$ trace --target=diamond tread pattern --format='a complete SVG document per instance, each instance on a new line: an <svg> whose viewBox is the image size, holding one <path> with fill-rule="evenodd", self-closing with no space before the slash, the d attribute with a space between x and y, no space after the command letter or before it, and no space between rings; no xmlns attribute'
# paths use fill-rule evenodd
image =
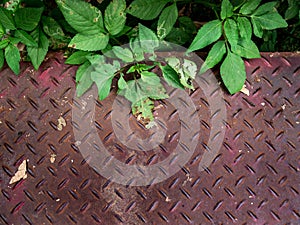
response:
<svg viewBox="0 0 300 225"><path fill-rule="evenodd" d="M23 63L21 75L17 77L7 67L0 72L0 156L1 160L0 177L0 224L16 225L31 224L111 224L172 224L248 224L300 224L300 148L299 144L300 134L300 54L285 53L277 54L264 53L262 59L246 60L247 76L247 86L251 96L240 93L231 96L224 93L227 110L226 135L219 153L214 159L212 165L203 172L198 172L198 166L203 152L208 150L206 144L210 127L208 111L209 107L201 90L197 89L189 95L197 103L201 121L201 133L198 146L191 160L178 173L161 183L145 187L128 187L113 183L103 177L88 164L88 158L83 158L74 140L73 129L80 129L80 124L72 124L72 110L78 103L73 100L75 89L74 79L76 67L65 65L62 54L50 54L39 71L35 71L29 64ZM166 101L160 101L163 108L157 110L158 115L166 118L168 129L166 143L160 146L160 151L148 151L143 155L118 144L111 125L111 107L114 94L112 94L103 102L96 101L96 116L95 125L101 139L115 157L127 163L154 164L168 155L176 144L180 133L180 126L177 113ZM27 160L27 178L14 184L8 183L23 160ZM147 131L131 117L131 127L142 135L147 135ZM62 116L68 125L59 129L57 120Z"/></svg>

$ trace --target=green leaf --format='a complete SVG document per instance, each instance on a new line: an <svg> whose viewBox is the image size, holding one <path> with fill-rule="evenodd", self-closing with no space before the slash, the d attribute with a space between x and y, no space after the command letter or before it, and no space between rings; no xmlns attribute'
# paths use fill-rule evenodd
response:
<svg viewBox="0 0 300 225"><path fill-rule="evenodd" d="M37 70L43 61L48 51L49 43L49 42L46 36L42 30L42 29L38 27L31 33L31 35L36 42L38 43L38 47L29 46L27 47L28 55L29 56L34 67Z"/></svg>
<svg viewBox="0 0 300 225"><path fill-rule="evenodd" d="M78 51L74 53L70 56L68 58L65 62L65 64L76 65L82 64L83 63L87 61L88 61L87 56L91 56L91 53L90 52L82 51Z"/></svg>
<svg viewBox="0 0 300 225"><path fill-rule="evenodd" d="M129 68L126 72L127 74L132 73L138 70L138 66L139 64L135 65L134 65Z"/></svg>
<svg viewBox="0 0 300 225"><path fill-rule="evenodd" d="M27 31L31 31L36 28L40 20L42 13L44 9L43 7L39 8L20 8L16 11L15 16L16 27Z"/></svg>
<svg viewBox="0 0 300 225"><path fill-rule="evenodd" d="M8 65L15 74L18 75L20 72L20 59L21 61L20 53L17 47L11 44L9 44L5 49L5 58Z"/></svg>
<svg viewBox="0 0 300 225"><path fill-rule="evenodd" d="M225 59L222 64L220 69L221 77L225 85L230 93L233 94L240 91L242 88L245 82L246 78L246 72L244 62L241 57L235 54L228 51Z"/></svg>
<svg viewBox="0 0 300 225"><path fill-rule="evenodd" d="M287 22L285 21L279 13L275 12L276 13L270 13L264 14L260 16L255 16L257 22L259 22L262 28L267 30L271 30L279 28L283 28L288 26Z"/></svg>
<svg viewBox="0 0 300 225"><path fill-rule="evenodd" d="M76 76L76 81L77 83L76 88L76 92L78 97L82 96L92 85L93 84L93 80L91 78L92 67L90 63L90 62L87 61L77 69Z"/></svg>
<svg viewBox="0 0 300 225"><path fill-rule="evenodd" d="M128 32L127 30L126 36L130 39L128 40L134 39L138 37L138 26L133 26L135 27L131 27L131 28Z"/></svg>
<svg viewBox="0 0 300 225"><path fill-rule="evenodd" d="M248 15L252 13L259 5L261 1L262 0L247 0L249 1L245 1L245 3L241 8L239 12L242 14Z"/></svg>
<svg viewBox="0 0 300 225"><path fill-rule="evenodd" d="M220 62L223 58L226 52L226 50L225 41L219 41L215 43L209 52L207 57L201 68L200 73L201 74L205 73L208 69L212 68Z"/></svg>
<svg viewBox="0 0 300 225"><path fill-rule="evenodd" d="M15 34L15 38L16 37L20 38L21 42L26 45L29 46L37 47L38 45L30 35L26 32L22 30L16 30Z"/></svg>
<svg viewBox="0 0 300 225"><path fill-rule="evenodd" d="M108 45L102 50L101 51L103 55L109 58L116 58L116 57L112 50L112 46L109 42Z"/></svg>
<svg viewBox="0 0 300 225"><path fill-rule="evenodd" d="M127 82L127 87L120 92L120 95L122 95L133 104L137 103L139 101L147 99L145 98L150 98L155 100L160 99L164 99L168 97L168 96L165 89L161 83L159 82L154 84L143 81L145 80L139 79L135 79L137 80L131 80Z"/></svg>
<svg viewBox="0 0 300 225"><path fill-rule="evenodd" d="M56 0L57 3L67 22L78 32L83 33L87 35L92 35L97 34L101 32L105 32L102 14L100 10L88 3L82 0Z"/></svg>
<svg viewBox="0 0 300 225"><path fill-rule="evenodd" d="M7 47L10 41L9 39L5 39L1 41L0 42L0 49L3 49Z"/></svg>
<svg viewBox="0 0 300 225"><path fill-rule="evenodd" d="M177 8L176 3L175 3L170 6L169 6L164 9L159 17L157 28L157 35L159 39L163 39L169 34L173 27L178 17L178 12Z"/></svg>
<svg viewBox="0 0 300 225"><path fill-rule="evenodd" d="M76 72L76 77L75 75L76 81L77 84L82 78L84 74L90 66L92 69L91 63L88 61L86 61L86 62L79 66ZM81 96L80 94L79 98Z"/></svg>
<svg viewBox="0 0 300 225"><path fill-rule="evenodd" d="M5 34L5 30L0 21L0 38L3 38L1 37Z"/></svg>
<svg viewBox="0 0 300 225"><path fill-rule="evenodd" d="M232 16L233 14L233 6L230 2L229 0L222 0L221 9L221 19L224 20L226 18L228 18Z"/></svg>
<svg viewBox="0 0 300 225"><path fill-rule="evenodd" d="M12 12L2 7L0 7L0 21L3 26L7 29L14 30L16 29L12 14Z"/></svg>
<svg viewBox="0 0 300 225"><path fill-rule="evenodd" d="M132 66L128 69L126 73L128 74L131 73L138 71L136 72L141 73L143 71L147 71L153 68L154 66L155 68L155 65L151 65L141 64L137 63L139 64L136 64Z"/></svg>
<svg viewBox="0 0 300 225"><path fill-rule="evenodd" d="M232 47L236 45L238 41L239 36L238 32L238 28L236 22L232 19L226 19L225 23L224 24L224 28L225 34L229 42Z"/></svg>
<svg viewBox="0 0 300 225"><path fill-rule="evenodd" d="M162 70L163 76L166 81L169 85L174 87L177 88L184 89L184 86L181 84L180 79L178 74L172 67L167 64L168 65L164 66L160 65L160 69Z"/></svg>
<svg viewBox="0 0 300 225"><path fill-rule="evenodd" d="M118 89L121 90L125 89L127 85L127 84L123 76L123 75L122 73L118 81Z"/></svg>
<svg viewBox="0 0 300 225"><path fill-rule="evenodd" d="M177 44L178 45L182 45L184 44L193 38L193 36L192 35L187 33L185 29L182 27L178 28L172 28L171 32L170 32L166 38L167 41L173 43Z"/></svg>
<svg viewBox="0 0 300 225"><path fill-rule="evenodd" d="M135 66L139 69L136 70L141 71L147 71L152 69L156 66L154 65L150 65L142 64L138 64Z"/></svg>
<svg viewBox="0 0 300 225"><path fill-rule="evenodd" d="M159 41L157 37L154 32L150 29L146 27L141 24L139 24L139 39L141 47L144 51L149 52L153 52L155 48L159 46Z"/></svg>
<svg viewBox="0 0 300 225"><path fill-rule="evenodd" d="M134 16L144 20L151 20L156 18L160 13L167 3L171 1L169 0L134 0L130 5L127 10L128 13Z"/></svg>
<svg viewBox="0 0 300 225"><path fill-rule="evenodd" d="M174 44L182 45L192 40L197 31L197 29L192 19L186 16L178 17L179 27L173 27L171 31L167 36L165 39L169 42L176 43Z"/></svg>
<svg viewBox="0 0 300 225"><path fill-rule="evenodd" d="M86 57L90 63L91 63L94 68L97 68L98 66L102 67L101 66L106 63L106 59L104 55L96 54L88 56L86 56Z"/></svg>
<svg viewBox="0 0 300 225"><path fill-rule="evenodd" d="M4 64L4 54L2 49L0 49L0 70L1 70Z"/></svg>
<svg viewBox="0 0 300 225"><path fill-rule="evenodd" d="M233 48L232 49L233 52L238 55L242 57L250 59L255 58L260 58L260 55L259 50L254 42L250 39L241 39L237 45Z"/></svg>
<svg viewBox="0 0 300 225"><path fill-rule="evenodd" d="M152 121L154 120L153 113L152 113L154 109L154 103L151 99L147 98L142 100L141 100L132 104L132 114L136 116L141 115L142 118L147 121Z"/></svg>
<svg viewBox="0 0 300 225"><path fill-rule="evenodd" d="M297 16L299 12L299 5L298 7L294 6L293 7L289 7L285 12L284 16L286 20L289 20Z"/></svg>
<svg viewBox="0 0 300 225"><path fill-rule="evenodd" d="M91 35L87 35L79 33L75 35L69 44L69 47L85 51L96 51L100 50L105 49L107 45L109 40L109 36L105 34L101 33L99 33Z"/></svg>
<svg viewBox="0 0 300 225"><path fill-rule="evenodd" d="M91 73L91 77L92 79L96 84L98 88L98 93L100 101L101 100L105 99L109 94L111 87L112 81L115 75L115 73L121 68L119 68L115 65L114 65L106 63L98 66L96 71Z"/></svg>
<svg viewBox="0 0 300 225"><path fill-rule="evenodd" d="M57 40L64 41L69 41L69 38L66 37L63 30L59 24L52 18L51 17L47 17L43 16L42 19L43 30L45 33L47 35Z"/></svg>
<svg viewBox="0 0 300 225"><path fill-rule="evenodd" d="M57 21L61 26L62 27L65 29L63 30L71 34L75 34L74 35L78 33L65 19L63 16L59 16L59 17ZM58 13L61 13L59 9L56 9L60 12Z"/></svg>
<svg viewBox="0 0 300 225"><path fill-rule="evenodd" d="M256 36L260 38L262 38L263 34L263 29L260 23L255 17L251 17L252 27L253 25L253 31L255 35Z"/></svg>
<svg viewBox="0 0 300 225"><path fill-rule="evenodd" d="M186 87L192 86L192 80L195 79L195 78L197 74L198 68L195 62L194 62L190 60L184 59L183 62L182 67L181 65L183 72L183 76L180 77L180 80L182 84ZM192 88L193 90L193 87Z"/></svg>
<svg viewBox="0 0 300 225"><path fill-rule="evenodd" d="M245 17L238 17L237 19L237 23L240 36L245 39L251 39L252 33L252 29L250 21Z"/></svg>
<svg viewBox="0 0 300 225"><path fill-rule="evenodd" d="M119 46L114 46L112 49L113 52L116 56L117 57L125 62L130 63L128 62L133 62L134 60L133 54L132 54L131 50L127 48L123 48Z"/></svg>
<svg viewBox="0 0 300 225"><path fill-rule="evenodd" d="M15 45L19 44L20 40L21 39L17 37L13 37L12 36L8 37L8 38L11 44Z"/></svg>
<svg viewBox="0 0 300 225"><path fill-rule="evenodd" d="M288 20L293 18L297 16L299 12L300 4L298 0L288 0L288 3L289 5L285 13L285 19Z"/></svg>
<svg viewBox="0 0 300 225"><path fill-rule="evenodd" d="M190 52L201 49L216 41L221 37L222 33L222 21L218 20L214 20L207 23L202 27L201 27L193 41L188 50L188 52Z"/></svg>
<svg viewBox="0 0 300 225"><path fill-rule="evenodd" d="M144 52L139 41L138 42L138 38L134 38L136 39L131 39L130 42L130 47L132 51L135 61L139 61L137 62L144 60Z"/></svg>
<svg viewBox="0 0 300 225"><path fill-rule="evenodd" d="M124 25L123 29L118 34L114 35L116 38L120 37L124 35L128 36L129 37L130 32L132 32L136 27L135 28L125 25Z"/></svg>
<svg viewBox="0 0 300 225"><path fill-rule="evenodd" d="M178 58L172 57L168 58L166 58L166 61L171 68L175 70L178 74L180 79L180 83L185 87L192 89L193 89L192 82L192 81L195 77L197 73L197 65L192 61L185 59L184 59L182 63Z"/></svg>
<svg viewBox="0 0 300 225"><path fill-rule="evenodd" d="M183 16L178 18L179 24L180 27L183 28L184 31L189 34L193 34L196 33L197 29L195 24L191 18L187 16Z"/></svg>
<svg viewBox="0 0 300 225"><path fill-rule="evenodd" d="M262 5L257 8L251 16L253 15L258 16L269 13L270 13L278 12L277 11L275 7L276 6L278 2L274 1L275 2L269 2Z"/></svg>
<svg viewBox="0 0 300 225"><path fill-rule="evenodd" d="M236 9L240 8L243 4L244 6L245 0L230 0L232 4L234 7L233 11L238 10Z"/></svg>
<svg viewBox="0 0 300 225"><path fill-rule="evenodd" d="M158 83L160 83L160 78L155 73L147 71L142 71L141 74L141 79L145 82L149 84L153 84L154 85Z"/></svg>
<svg viewBox="0 0 300 225"><path fill-rule="evenodd" d="M125 11L126 7L126 1L124 0L112 0L106 9L105 12L104 21L106 29L108 30L111 35L116 35L120 33L123 29L125 25L126 19L126 15Z"/></svg>

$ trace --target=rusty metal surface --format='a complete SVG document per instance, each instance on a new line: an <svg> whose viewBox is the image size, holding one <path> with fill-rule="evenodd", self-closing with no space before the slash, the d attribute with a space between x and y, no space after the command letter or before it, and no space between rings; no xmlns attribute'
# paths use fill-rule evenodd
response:
<svg viewBox="0 0 300 225"><path fill-rule="evenodd" d="M111 182L101 176L97 170L88 165L89 158L83 158L75 142L73 130L81 126L72 122L72 109L77 103L72 100L74 95L74 72L76 68L63 64L63 56L59 54L49 56L42 69L37 72L27 64L22 65L23 70L19 78L6 68L0 72L0 156L1 160L0 183L0 224L160 224L300 224L300 156L299 149L300 129L299 125L300 119L300 54L270 54L265 53L261 59L246 61L248 78L247 87L250 92L250 97L240 93L233 96L224 95L227 109L226 134L222 147L211 166L202 172L198 171L199 160L205 151L210 127L208 105L200 89L190 94L201 114L201 132L197 149L189 162L177 173L162 183L143 187L128 187ZM167 102L159 102L164 107L157 110L158 116L166 118L168 128L165 143L160 147L160 151L137 152L123 147L114 136L111 123L111 109L112 94L106 101L96 103L96 126L100 137L104 144L117 159L129 164L138 163L146 165L154 164L163 159L172 151L180 135L178 116ZM23 160L28 160L28 177L14 184L8 183ZM147 135L147 131L131 117L130 124L141 135ZM60 117L64 118L67 125L60 130L57 123Z"/></svg>

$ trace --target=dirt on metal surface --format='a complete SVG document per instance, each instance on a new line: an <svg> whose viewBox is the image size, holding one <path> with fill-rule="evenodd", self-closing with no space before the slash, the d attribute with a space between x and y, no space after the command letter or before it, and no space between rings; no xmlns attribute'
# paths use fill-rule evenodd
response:
<svg viewBox="0 0 300 225"><path fill-rule="evenodd" d="M16 77L7 67L0 72L0 157L1 161L0 178L0 224L18 225L29 224L102 224L106 225L123 224L172 224L270 224L300 224L300 148L299 144L300 134L300 55L295 53L268 54L264 53L263 58L246 61L246 65L248 77L246 85L249 94L239 93L233 96L224 94L227 109L226 134L222 147L210 166L202 172L197 171L203 152L208 151L207 145L210 123L209 106L201 90L197 89L189 94L197 106L201 128L198 145L192 158L179 172L163 182L145 187L129 187L112 182L102 177L98 170L89 166L89 158L83 158L78 147L81 143L73 137L73 129L80 129L80 124L75 124L72 120L72 109L77 103L73 99L75 91L74 75L76 68L64 64L63 54L50 55L40 70L35 72L29 64L22 64L21 76ZM128 164L152 165L166 158L178 143L180 135L180 122L175 109L166 101L159 101L155 116L165 118L167 130L164 142L159 148L147 152L128 149L118 142L111 124L112 102L114 97L113 93L103 102L95 101L96 109L95 125L99 136L110 153L117 159ZM129 125L142 137L147 137L150 133L131 116ZM27 177L11 184L10 181L25 161L27 165Z"/></svg>

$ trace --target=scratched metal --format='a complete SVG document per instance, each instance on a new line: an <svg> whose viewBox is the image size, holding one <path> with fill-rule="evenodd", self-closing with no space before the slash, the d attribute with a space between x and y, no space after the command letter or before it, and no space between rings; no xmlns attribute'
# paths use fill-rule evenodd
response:
<svg viewBox="0 0 300 225"><path fill-rule="evenodd" d="M72 109L77 103L72 100L74 93L74 75L76 68L63 64L64 60L61 54L50 55L39 71L34 71L30 65L23 62L21 75L17 77L6 67L0 72L0 156L1 160L0 179L0 224L18 225L29 224L108 224L112 225L117 224L245 224L300 224L300 156L299 149L300 129L299 125L300 119L300 55L290 53L270 54L264 53L263 58L246 61L247 75L247 87L250 92L250 96L240 93L233 96L224 95L227 108L226 133L222 148L210 167L203 172L198 172L198 165L206 148L210 127L207 101L199 88L190 95L198 107L201 114L201 133L197 150L188 164L179 172L162 183L146 187L128 187L113 183L105 179L94 169L88 165L88 159L83 158L75 144L73 129L77 129L81 125L72 123ZM158 116L165 117L168 129L165 142L161 146L159 151L140 152L127 149L115 139L111 124L111 103L114 93L104 102L96 102L96 125L100 137L113 156L119 160L129 164L138 163L149 165L156 163L168 156L174 147L180 135L180 125L176 111L167 103L162 101L163 108L157 110ZM8 183L23 160L28 160L28 177L14 184ZM146 130L131 117L130 124L142 136L148 135ZM59 117L64 117L67 125L60 131L57 126Z"/></svg>

